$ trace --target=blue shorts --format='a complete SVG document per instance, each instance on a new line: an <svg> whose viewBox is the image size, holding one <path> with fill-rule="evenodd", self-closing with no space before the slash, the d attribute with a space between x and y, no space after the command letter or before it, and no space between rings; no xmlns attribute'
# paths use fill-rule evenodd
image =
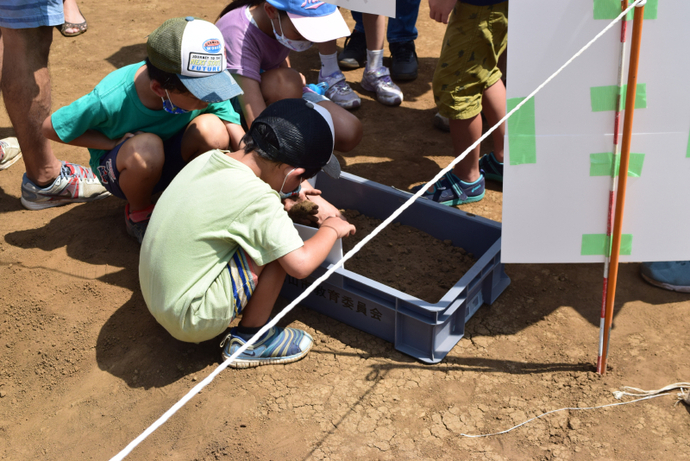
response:
<svg viewBox="0 0 690 461"><path fill-rule="evenodd" d="M0 27L11 29L24 29L35 28L43 26L54 26L64 24L63 0L0 0Z"/></svg>
<svg viewBox="0 0 690 461"><path fill-rule="evenodd" d="M186 164L182 158L181 153L181 145L186 127L185 127L163 143L164 147L165 159L160 179L154 188L153 193L163 191L183 168ZM101 158L97 173L100 180L104 187L113 195L126 200L126 198L119 185L119 179L120 173L117 168L116 158L120 149L127 139L108 152Z"/></svg>

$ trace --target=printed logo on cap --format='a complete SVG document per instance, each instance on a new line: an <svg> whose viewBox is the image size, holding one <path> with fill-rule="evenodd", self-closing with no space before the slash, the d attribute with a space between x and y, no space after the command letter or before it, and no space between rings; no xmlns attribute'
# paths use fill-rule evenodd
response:
<svg viewBox="0 0 690 461"><path fill-rule="evenodd" d="M301 7L307 9L316 9L325 4L325 2L318 0L306 0L302 3ZM306 5L310 4L309 5L309 6Z"/></svg>
<svg viewBox="0 0 690 461"><path fill-rule="evenodd" d="M182 59L181 74L188 77L204 77L210 74L216 74L224 71L226 67L225 55L224 50L225 44L219 31L215 25L203 20L195 20L187 23L185 28L181 45L181 55Z"/></svg>
<svg viewBox="0 0 690 461"><path fill-rule="evenodd" d="M216 39L211 39L207 40L203 43L202 48L206 51L210 53L216 53L220 52L221 48L221 44L220 40Z"/></svg>

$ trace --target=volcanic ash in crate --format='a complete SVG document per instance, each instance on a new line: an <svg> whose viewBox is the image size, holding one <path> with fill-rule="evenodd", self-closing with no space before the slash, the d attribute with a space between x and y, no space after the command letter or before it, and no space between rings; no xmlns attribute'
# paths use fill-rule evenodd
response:
<svg viewBox="0 0 690 461"><path fill-rule="evenodd" d="M475 256L461 248L453 246L450 240L441 241L415 228L397 223L393 223L387 227L365 246L352 258L345 263L346 269L374 280L428 302L435 303L476 263ZM343 251L348 252L383 221L361 214L355 210L340 210L349 222L358 229L355 235L343 239Z"/></svg>

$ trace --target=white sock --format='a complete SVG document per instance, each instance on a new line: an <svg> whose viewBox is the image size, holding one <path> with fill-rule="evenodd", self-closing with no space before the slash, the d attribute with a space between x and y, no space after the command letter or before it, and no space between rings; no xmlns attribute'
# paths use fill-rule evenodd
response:
<svg viewBox="0 0 690 461"><path fill-rule="evenodd" d="M378 50L371 50L367 49L367 58L366 71L373 70L377 69L383 66L383 55L384 49Z"/></svg>
<svg viewBox="0 0 690 461"><path fill-rule="evenodd" d="M321 62L321 75L325 77L330 75L340 70L338 65L337 56L337 51L335 53L328 55L319 54Z"/></svg>

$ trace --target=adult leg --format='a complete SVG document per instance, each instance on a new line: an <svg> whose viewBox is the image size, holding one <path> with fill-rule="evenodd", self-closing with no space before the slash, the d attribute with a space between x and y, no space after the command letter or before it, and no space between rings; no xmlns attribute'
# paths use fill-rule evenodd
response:
<svg viewBox="0 0 690 461"><path fill-rule="evenodd" d="M55 156L49 142L41 133L41 128L44 121L50 114L51 106L50 76L47 68L49 51L52 41L52 27L40 27L30 29L14 29L0 28L3 44L2 76L1 85L5 106L22 149L28 179L38 186L49 185L60 174L61 163Z"/></svg>
<svg viewBox="0 0 690 461"><path fill-rule="evenodd" d="M88 26L87 22L80 10L77 4L76 0L64 0L63 2L65 22L61 29L62 34L69 37L80 35L87 31Z"/></svg>
<svg viewBox="0 0 690 461"><path fill-rule="evenodd" d="M418 72L418 62L414 40L418 37L416 26L416 22L419 10L420 0L397 0L396 7L396 17L388 20L387 37L391 54L391 75L394 80L412 80L416 79Z"/></svg>
<svg viewBox="0 0 690 461"><path fill-rule="evenodd" d="M346 69L356 69L363 65L366 60L366 44L364 28L361 12L351 11L352 16L355 21L355 26L350 36L346 39L343 51L338 56L338 63L341 68Z"/></svg>

